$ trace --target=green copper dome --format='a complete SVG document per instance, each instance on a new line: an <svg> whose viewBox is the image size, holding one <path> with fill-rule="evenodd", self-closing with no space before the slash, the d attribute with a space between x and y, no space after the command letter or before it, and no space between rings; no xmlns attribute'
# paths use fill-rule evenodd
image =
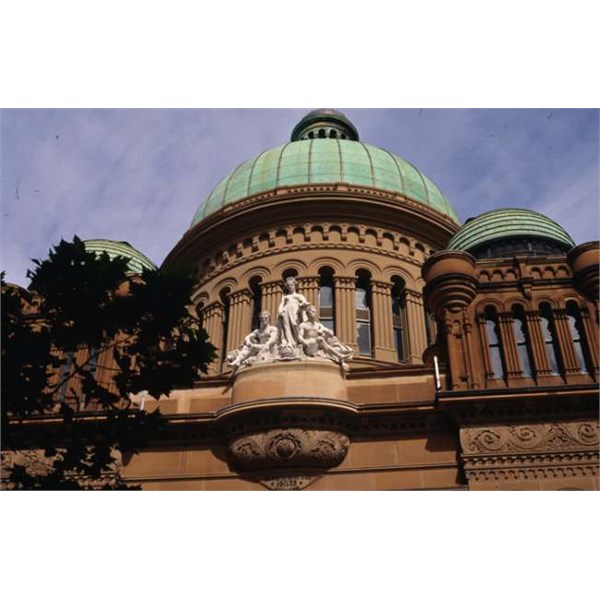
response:
<svg viewBox="0 0 600 600"><path fill-rule="evenodd" d="M249 196L269 191L280 187L313 184L325 184L344 183L378 188L385 191L402 194L435 210L460 224L458 215L435 184L408 162L386 150L358 141L358 133L352 124L342 113L324 109L307 114L294 129L291 142L267 150L240 165L219 183L195 214L191 227L228 204Z"/></svg>
<svg viewBox="0 0 600 600"><path fill-rule="evenodd" d="M452 237L447 246L447 250L461 250L470 252L478 248L496 242L521 239L540 240L546 240L567 249L574 247L575 243L566 231L559 225L549 218L532 210L517 208L506 208L489 211L467 221L465 225Z"/></svg>
<svg viewBox="0 0 600 600"><path fill-rule="evenodd" d="M111 258L122 257L128 259L128 266L131 273L136 273L141 274L143 270L156 270L157 268L149 259L126 242L122 241L121 242L103 239L93 239L91 240L85 240L84 244L87 251L99 254L106 252Z"/></svg>

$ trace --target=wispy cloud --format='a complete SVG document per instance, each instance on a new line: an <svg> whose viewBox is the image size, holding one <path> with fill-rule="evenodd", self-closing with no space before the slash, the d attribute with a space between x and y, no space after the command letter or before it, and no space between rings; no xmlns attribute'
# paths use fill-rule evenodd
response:
<svg viewBox="0 0 600 600"><path fill-rule="evenodd" d="M215 110L7 110L2 113L2 266L10 280L23 284L30 259L45 257L50 246L76 234L83 238L101 237L128 241L159 265L187 228L196 209L222 177L243 161L269 147L284 143L305 109ZM598 238L598 110L383 110L349 109L345 111L359 129L363 141L382 146L411 161L436 182L464 219L489 209L504 206L523 206L544 212L562 224L578 242Z"/></svg>

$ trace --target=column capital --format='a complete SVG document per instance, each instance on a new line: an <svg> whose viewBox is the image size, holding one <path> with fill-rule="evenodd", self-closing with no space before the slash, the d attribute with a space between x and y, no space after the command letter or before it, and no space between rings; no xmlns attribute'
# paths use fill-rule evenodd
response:
<svg viewBox="0 0 600 600"><path fill-rule="evenodd" d="M229 297L232 304L235 304L251 300L253 296L252 292L248 289L244 289L242 290L236 291L230 294Z"/></svg>
<svg viewBox="0 0 600 600"><path fill-rule="evenodd" d="M356 282L358 281L358 278L353 276L348 276L334 275L333 278L335 287L339 289L347 289L354 290L356 286Z"/></svg>
<svg viewBox="0 0 600 600"><path fill-rule="evenodd" d="M275 291L281 291L282 287L282 280L271 280L269 281L264 281L259 284L262 290L269 293Z"/></svg>
<svg viewBox="0 0 600 600"><path fill-rule="evenodd" d="M373 291L380 291L385 292L386 290L390 290L393 288L393 284L390 282L385 281L381 280L371 279L371 284Z"/></svg>

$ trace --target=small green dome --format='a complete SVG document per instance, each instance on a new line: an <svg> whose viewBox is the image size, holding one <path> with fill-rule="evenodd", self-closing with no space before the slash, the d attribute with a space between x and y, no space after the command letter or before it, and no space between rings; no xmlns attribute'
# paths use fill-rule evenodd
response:
<svg viewBox="0 0 600 600"><path fill-rule="evenodd" d="M121 257L128 259L128 265L130 272L140 274L145 270L155 270L158 268L148 258L134 248L129 243L122 241L115 241L103 239L93 239L83 241L87 252L92 252L99 255L105 252L112 258Z"/></svg>
<svg viewBox="0 0 600 600"><path fill-rule="evenodd" d="M477 249L497 242L515 240L544 240L555 244L567 250L575 246L574 241L564 229L550 218L531 210L519 208L505 208L490 211L468 220L462 228L452 237L447 246L447 250L460 250L472 252Z"/></svg>
<svg viewBox="0 0 600 600"><path fill-rule="evenodd" d="M384 149L369 145L358 141L358 133L350 121L341 113L327 109L321 109L307 114L294 129L291 142L267 150L240 165L219 183L206 200L198 209L191 224L193 226L225 205L249 196L288 186L343 183L354 185L374 187L389 192L398 193L432 208L460 225L460 220L456 212L435 184L407 161Z"/></svg>

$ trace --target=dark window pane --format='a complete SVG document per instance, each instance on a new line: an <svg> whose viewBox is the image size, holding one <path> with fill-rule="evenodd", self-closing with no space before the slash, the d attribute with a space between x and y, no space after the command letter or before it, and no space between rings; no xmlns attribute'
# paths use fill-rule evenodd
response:
<svg viewBox="0 0 600 600"><path fill-rule="evenodd" d="M361 309L365 310L369 309L368 302L368 295L366 290L362 288L356 288L356 309L361 311Z"/></svg>
<svg viewBox="0 0 600 600"><path fill-rule="evenodd" d="M321 286L319 294L319 307L322 308L328 307L329 308L333 306L333 289L328 286Z"/></svg>
<svg viewBox="0 0 600 600"><path fill-rule="evenodd" d="M333 319L320 319L320 323L325 327L332 331L334 331L334 323Z"/></svg>
<svg viewBox="0 0 600 600"><path fill-rule="evenodd" d="M503 378L503 370L502 359L500 349L498 346L490 346L489 350L490 356L490 361L494 378Z"/></svg>
<svg viewBox="0 0 600 600"><path fill-rule="evenodd" d="M403 330L399 328L394 328L394 344L397 356L399 361L404 361L405 359L404 343L403 334Z"/></svg>
<svg viewBox="0 0 600 600"><path fill-rule="evenodd" d="M371 346L370 323L357 323L357 334L359 350L359 354L364 355L371 356Z"/></svg>

